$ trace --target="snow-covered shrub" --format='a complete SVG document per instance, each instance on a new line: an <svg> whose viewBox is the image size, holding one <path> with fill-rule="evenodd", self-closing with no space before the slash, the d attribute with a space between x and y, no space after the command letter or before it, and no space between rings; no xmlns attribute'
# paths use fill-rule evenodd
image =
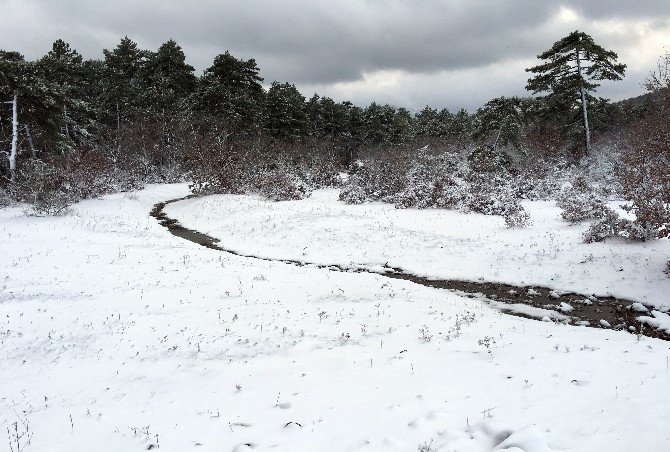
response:
<svg viewBox="0 0 670 452"><path fill-rule="evenodd" d="M440 207L445 208L455 208L460 205L464 197L464 193L458 180L461 168L457 159L452 155L445 154L437 156L420 153L406 172L404 189L395 196L394 204L399 208L415 207L420 208Z"/></svg>
<svg viewBox="0 0 670 452"><path fill-rule="evenodd" d="M573 223L601 217L605 208L605 201L595 193L583 177L578 177L573 180L571 184L563 188L557 197L556 203L562 210L561 214L562 218Z"/></svg>
<svg viewBox="0 0 670 452"><path fill-rule="evenodd" d="M11 205L14 201L10 193L6 188L0 187L0 208L5 207Z"/></svg>
<svg viewBox="0 0 670 452"><path fill-rule="evenodd" d="M530 216L519 202L519 198L515 194L513 188L503 177L490 175L490 177L481 174L471 178L470 185L465 198L464 207L469 211L480 213L487 215L499 215L504 217L507 227L522 227L530 224Z"/></svg>
<svg viewBox="0 0 670 452"><path fill-rule="evenodd" d="M207 151L201 150L192 152L187 161L188 169L188 177L191 181L189 187L194 194L224 194L228 193L239 194L243 193L250 165L246 164L247 159L245 153L232 148L219 146Z"/></svg>
<svg viewBox="0 0 670 452"><path fill-rule="evenodd" d="M588 243L593 242L599 242L611 237L619 237L634 241L646 241L655 236L656 231L650 235L650 233L645 227L643 223L633 220L622 218L613 210L605 207L597 220L589 228L584 234L584 241Z"/></svg>
<svg viewBox="0 0 670 452"><path fill-rule="evenodd" d="M508 153L500 149L496 149L491 146L485 145L476 148L467 158L468 164L472 171L477 173L508 172L512 167L512 158Z"/></svg>
<svg viewBox="0 0 670 452"><path fill-rule="evenodd" d="M467 197L467 186L462 179L448 175L446 175L439 178L433 182L433 206L437 208L452 209L460 209Z"/></svg>
<svg viewBox="0 0 670 452"><path fill-rule="evenodd" d="M71 183L66 179L63 169L48 163L35 159L25 163L20 174L20 182L23 200L29 203L31 207L30 213L37 215L57 215L65 213L71 204L79 200L72 188Z"/></svg>
<svg viewBox="0 0 670 452"><path fill-rule="evenodd" d="M432 155L421 151L408 166L373 160L369 161L357 166L354 173L344 185L340 193L340 200L353 204L357 204L368 201L379 201L393 203L398 208L444 208L503 216L508 226L526 226L529 222L529 216L520 204L507 170L475 172L469 169L457 154Z"/></svg>
<svg viewBox="0 0 670 452"><path fill-rule="evenodd" d="M299 200L308 197L311 193L310 187L296 174L291 172L291 169L281 165L273 164L267 168L255 173L250 183L251 187L246 190L256 192L273 201Z"/></svg>
<svg viewBox="0 0 670 452"><path fill-rule="evenodd" d="M313 190L332 187L337 187L341 185L341 180L339 176L340 171L335 162L332 158L318 157L310 160L296 163L296 170L301 180Z"/></svg>
<svg viewBox="0 0 670 452"><path fill-rule="evenodd" d="M519 170L508 180L517 198L532 200L539 200L554 199L560 191L562 184L566 177L566 163L564 159L558 158L545 158L536 156L532 156L523 160L519 166Z"/></svg>
<svg viewBox="0 0 670 452"><path fill-rule="evenodd" d="M590 225L589 229L584 233L583 238L585 243L599 242L603 241L607 238L620 236L624 230L624 226L620 217L611 209L605 207L601 212L598 219Z"/></svg>
<svg viewBox="0 0 670 452"><path fill-rule="evenodd" d="M624 198L631 203L621 207L634 214L635 218L634 222L635 228L631 228L631 235L636 236L640 239L647 240L658 237L670 237L670 124L665 116L656 117L650 117L641 122L633 131L633 137L627 145L623 153L623 160L619 172Z"/></svg>
<svg viewBox="0 0 670 452"><path fill-rule="evenodd" d="M513 199L506 205L503 211L502 215L506 223L507 227L524 227L530 225L530 216L517 199Z"/></svg>
<svg viewBox="0 0 670 452"><path fill-rule="evenodd" d="M363 202L372 201L395 202L396 196L406 188L405 169L395 161L386 162L376 161L369 161L355 167L355 172L347 181L340 192L339 199L349 204L359 204Z"/></svg>

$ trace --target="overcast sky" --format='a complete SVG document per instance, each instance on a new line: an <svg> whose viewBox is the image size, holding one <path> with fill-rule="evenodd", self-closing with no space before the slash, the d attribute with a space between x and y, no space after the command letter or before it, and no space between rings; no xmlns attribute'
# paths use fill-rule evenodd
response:
<svg viewBox="0 0 670 452"><path fill-rule="evenodd" d="M618 53L620 61L628 65L625 81L603 84L598 94L616 100L642 94L641 84L661 54L670 49L670 0L497 1L455 0L265 0L0 0L0 48L19 51L31 60L46 53L55 39L63 38L87 58L102 58L102 48L112 49L125 34L151 51L172 37L184 48L189 62L201 73L218 53L228 50L239 58L255 58L268 85L273 80L294 82L307 98L315 92L364 106L373 100L414 109L424 106L475 109L493 97L527 94L524 89L528 75L524 69L538 63L536 56L575 28L592 35L597 43Z"/></svg>

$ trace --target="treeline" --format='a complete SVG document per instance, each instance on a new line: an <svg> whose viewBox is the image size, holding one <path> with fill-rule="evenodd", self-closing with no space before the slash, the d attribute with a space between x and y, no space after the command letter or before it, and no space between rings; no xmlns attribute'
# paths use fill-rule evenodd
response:
<svg viewBox="0 0 670 452"><path fill-rule="evenodd" d="M297 142L308 140L335 140L351 156L357 149L382 145L401 145L426 138L457 141L472 140L483 143L509 145L522 148L526 139L531 143L552 132L566 146L578 145L581 127L576 109L558 109L539 98L500 98L492 100L472 115L463 109L453 112L426 107L414 115L405 108L373 103L364 108L315 94L307 100L291 83L273 82L266 91L262 85L263 79L254 59L239 59L227 52L216 56L211 66L198 77L177 42L170 40L154 51L144 50L126 36L113 50L104 50L103 60L86 60L66 42L58 39L45 56L35 61L27 61L17 52L0 50L0 99L5 102L0 115L0 144L8 150L13 137L11 103L16 97L18 122L17 151L23 151L19 159L40 153L61 154L83 147L94 148L116 159L133 152L141 154L147 165L163 167L174 165L181 161L185 149L193 147L194 140L214 137L218 140L263 139L272 141ZM642 108L627 109L589 95L591 126L596 133L613 127L632 115L639 115ZM7 162L3 162L3 174L7 177Z"/></svg>

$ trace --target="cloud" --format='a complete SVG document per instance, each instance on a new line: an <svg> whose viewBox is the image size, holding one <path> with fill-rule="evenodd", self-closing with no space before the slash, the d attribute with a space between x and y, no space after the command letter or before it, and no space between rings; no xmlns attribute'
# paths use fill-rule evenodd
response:
<svg viewBox="0 0 670 452"><path fill-rule="evenodd" d="M145 48L155 49L164 41L174 37L183 47L190 62L200 71L210 65L214 56L226 50L241 58L256 58L265 80L293 81L308 96L313 88L341 100L349 98L360 104L372 99L414 107L427 103L474 108L492 97L507 93L523 94L526 77L521 62L530 62L557 39L578 28L592 34L599 43L618 52L633 73L647 71L665 47L670 48L670 3L666 0L641 2L589 1L540 2L532 0L497 2L474 0L388 0L243 1L119 0L115 1L65 0L57 2L37 0L0 0L0 42L2 46L20 51L33 59L44 54L55 39L63 37L88 58L100 58L102 48L113 48L122 36L128 35ZM639 91L639 81L626 80L617 92Z"/></svg>

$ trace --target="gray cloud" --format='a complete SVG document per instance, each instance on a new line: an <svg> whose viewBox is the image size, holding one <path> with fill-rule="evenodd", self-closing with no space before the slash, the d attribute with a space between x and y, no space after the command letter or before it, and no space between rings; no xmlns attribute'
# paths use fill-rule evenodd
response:
<svg viewBox="0 0 670 452"><path fill-rule="evenodd" d="M670 47L670 3L666 0L641 2L589 1L540 2L532 0L501 2L464 0L450 1L371 0L243 1L119 0L115 1L73 0L54 1L34 0L0 0L0 47L16 49L35 59L46 52L54 39L64 38L88 58L100 58L102 48L113 48L122 36L128 35L144 47L154 48L172 37L183 46L191 63L200 71L208 66L216 54L228 50L242 58L256 58L265 79L295 82L308 96L312 88L341 99L350 97L356 102L365 104L373 92L377 101L399 103L414 109L424 103L474 107L499 94L523 94L526 76L520 62L528 62L566 33L576 28L592 33L598 42L641 65L649 64L650 54L661 55L664 45ZM638 80L631 82L627 80L611 92L618 94L641 91ZM389 73L406 83L384 83L371 75ZM652 41L650 50L650 34L662 37ZM632 71L644 72L648 68L636 67Z"/></svg>

